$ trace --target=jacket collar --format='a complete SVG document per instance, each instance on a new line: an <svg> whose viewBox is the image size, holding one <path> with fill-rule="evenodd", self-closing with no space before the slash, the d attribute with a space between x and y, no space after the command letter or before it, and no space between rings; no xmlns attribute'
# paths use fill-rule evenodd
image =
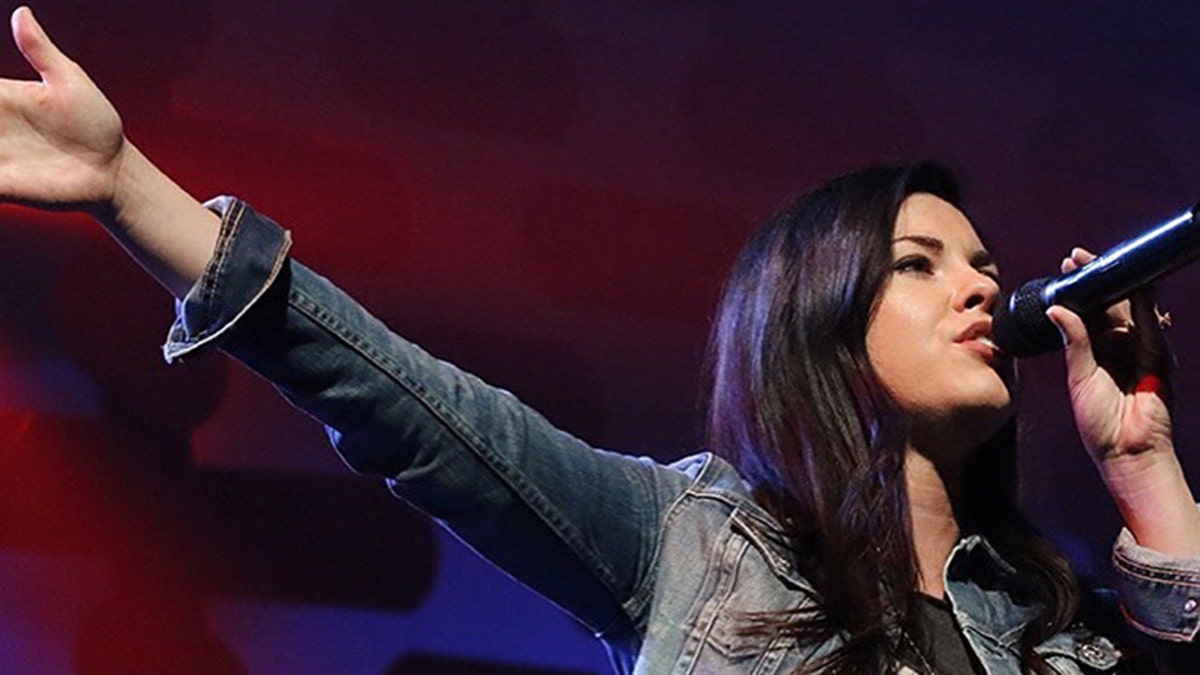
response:
<svg viewBox="0 0 1200 675"><path fill-rule="evenodd" d="M977 533L962 539L951 552L943 572L946 591L956 616L965 629L973 630L1006 646L1012 645L1018 640L1023 629L1042 611L1043 607L1031 599L1028 586L1016 569L1003 558L988 541Z"/></svg>

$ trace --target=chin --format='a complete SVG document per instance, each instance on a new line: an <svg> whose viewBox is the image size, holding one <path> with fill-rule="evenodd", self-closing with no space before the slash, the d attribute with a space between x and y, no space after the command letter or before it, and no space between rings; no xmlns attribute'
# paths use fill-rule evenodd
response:
<svg viewBox="0 0 1200 675"><path fill-rule="evenodd" d="M1015 370L1008 372L993 370L984 375L975 385L973 394L981 400L986 406L1001 408L1011 408L1014 404L1016 384L1017 379Z"/></svg>
<svg viewBox="0 0 1200 675"><path fill-rule="evenodd" d="M1003 394L997 394L981 401L977 401L975 405L966 407L956 417L960 426L968 436L974 437L974 443L982 443L994 436L1007 423L1014 417L1016 408L1013 398L1005 388Z"/></svg>
<svg viewBox="0 0 1200 675"><path fill-rule="evenodd" d="M1014 415L1016 406L1013 397L1005 390L1001 393L995 393L978 401L971 407L972 415L991 420L999 420L997 426L1001 425Z"/></svg>
<svg viewBox="0 0 1200 675"><path fill-rule="evenodd" d="M935 428L940 428L942 433L958 439L963 446L973 448L991 438L1015 415L1016 407L1014 399L1008 387L995 380L983 386L960 389L952 400L945 401L938 409L928 411L930 420L941 420L934 422Z"/></svg>

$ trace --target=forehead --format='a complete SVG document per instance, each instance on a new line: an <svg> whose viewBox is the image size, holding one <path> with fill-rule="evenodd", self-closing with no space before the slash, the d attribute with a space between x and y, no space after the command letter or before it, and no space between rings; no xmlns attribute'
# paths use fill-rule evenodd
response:
<svg viewBox="0 0 1200 675"><path fill-rule="evenodd" d="M946 245L972 250L984 249L983 245L976 231L965 215L957 208L948 202L934 195L926 193L913 193L902 202L894 227L894 237L919 236L933 237L942 240Z"/></svg>

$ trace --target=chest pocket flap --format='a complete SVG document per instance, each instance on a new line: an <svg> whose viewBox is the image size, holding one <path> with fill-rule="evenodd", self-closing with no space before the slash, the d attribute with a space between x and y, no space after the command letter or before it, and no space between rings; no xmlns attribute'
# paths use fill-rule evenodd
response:
<svg viewBox="0 0 1200 675"><path fill-rule="evenodd" d="M1078 626L1054 636L1034 649L1061 670L1070 663L1079 669L1063 671L1070 673L1115 673L1122 657L1120 650L1109 639L1081 626Z"/></svg>

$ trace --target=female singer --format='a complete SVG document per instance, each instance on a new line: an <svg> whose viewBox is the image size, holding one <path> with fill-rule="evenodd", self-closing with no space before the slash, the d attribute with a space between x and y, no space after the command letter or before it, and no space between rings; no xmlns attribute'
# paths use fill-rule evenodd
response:
<svg viewBox="0 0 1200 675"><path fill-rule="evenodd" d="M289 234L239 200L222 197L203 206L164 175L124 137L120 117L84 72L53 45L25 7L12 16L16 44L42 80L0 82L0 196L23 204L89 212L181 303L165 349L168 361L209 345L223 349L278 385L287 397L327 425L338 451L356 469L385 477L394 492L445 523L484 555L574 615L607 644L620 673L1055 673L1120 672L1147 666L1077 585L1066 564L1022 519L1015 504L1014 364L990 342L991 316L999 294L999 270L961 209L953 178L928 164L877 167L839 178L809 193L767 223L742 252L726 288L712 340L711 453L667 465L598 450L554 428L510 395L434 358L391 332L332 284L287 256ZM1153 651L1159 672L1195 672L1200 654L1193 645L1200 622L1200 516L1173 449L1169 397L1171 361L1150 299L1141 294L1088 324L1060 306L1048 313L1064 337L1070 395L1080 436L1127 524L1114 549L1124 615ZM1091 255L1077 248L1063 262L1064 271L1086 263Z"/></svg>

